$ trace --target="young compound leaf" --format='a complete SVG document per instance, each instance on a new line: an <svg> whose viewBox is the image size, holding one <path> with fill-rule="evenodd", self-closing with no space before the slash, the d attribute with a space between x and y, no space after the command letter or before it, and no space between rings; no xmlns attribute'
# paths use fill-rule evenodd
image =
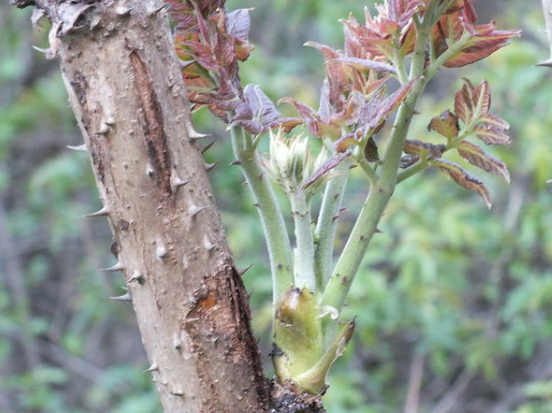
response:
<svg viewBox="0 0 552 413"><path fill-rule="evenodd" d="M404 152L409 155L423 155L427 159L431 159L440 158L446 149L445 145L435 145L427 142L423 142L419 140L405 140L404 145Z"/></svg>
<svg viewBox="0 0 552 413"><path fill-rule="evenodd" d="M314 172L302 185L302 189L306 189L313 184L325 174L335 168L346 158L351 154L351 151L347 151L342 153L339 153L329 158L316 170Z"/></svg>
<svg viewBox="0 0 552 413"><path fill-rule="evenodd" d="M449 175L456 183L465 188L476 192L485 202L488 208L490 208L492 204L489 192L485 185L477 178L471 175L460 166L445 159L440 158L433 160L432 165Z"/></svg>
<svg viewBox="0 0 552 413"><path fill-rule="evenodd" d="M353 66L358 69L368 69L377 71L382 72L387 72L391 73L396 74L397 72L396 68L390 65L380 62L366 59L362 59L353 57L344 57L336 59L329 62L336 62L345 63Z"/></svg>
<svg viewBox="0 0 552 413"><path fill-rule="evenodd" d="M475 127L474 130L476 136L488 145L505 145L510 143L510 137L505 133L509 128L509 124L499 117L491 114L488 114L480 118L482 124Z"/></svg>
<svg viewBox="0 0 552 413"><path fill-rule="evenodd" d="M279 113L272 102L257 85L247 85L243 91L244 99L240 101L236 109L236 114L228 126L233 126L238 125L244 127L246 130L255 135L265 132L271 127L277 124L280 117Z"/></svg>
<svg viewBox="0 0 552 413"><path fill-rule="evenodd" d="M432 118L428 126L428 130L433 130L445 137L450 141L458 136L459 130L458 117L449 110L446 110L438 116Z"/></svg>
<svg viewBox="0 0 552 413"><path fill-rule="evenodd" d="M466 141L463 141L458 144L457 150L460 155L471 164L480 168L486 171L502 177L506 182L510 183L510 176L506 165L501 161L486 152L478 146Z"/></svg>
<svg viewBox="0 0 552 413"><path fill-rule="evenodd" d="M487 81L483 80L475 87L468 79L464 78L464 84L460 90L455 95L455 112L459 119L466 125L472 126L482 117L488 115L490 109L491 101L489 86Z"/></svg>

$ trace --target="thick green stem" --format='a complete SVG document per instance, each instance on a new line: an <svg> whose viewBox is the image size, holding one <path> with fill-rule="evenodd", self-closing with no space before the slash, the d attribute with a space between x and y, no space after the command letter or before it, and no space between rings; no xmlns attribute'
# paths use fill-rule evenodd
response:
<svg viewBox="0 0 552 413"><path fill-rule="evenodd" d="M314 243L312 227L312 221L309 204L306 199L305 193L299 189L290 195L291 208L294 221L296 243L294 267L295 286L299 288L306 288L311 292L316 293L316 280L314 266Z"/></svg>
<svg viewBox="0 0 552 413"><path fill-rule="evenodd" d="M325 188L324 194L315 232L315 271L318 290L322 291L329 280L331 275L333 264L333 257L335 234L337 223L337 217L341 207L342 201L348 178L351 161L347 158L336 170L335 174L328 182Z"/></svg>
<svg viewBox="0 0 552 413"><path fill-rule="evenodd" d="M340 311L368 246L376 230L380 219L396 186L399 162L403 151L404 141L407 135L416 104L426 82L419 81L413 87L408 97L400 106L393 127L393 132L382 163L381 174L376 184L372 186L343 251L338 261L322 298L321 305L333 307ZM409 76L411 80L419 77L423 74L425 61L425 50L432 24L431 22L425 21L417 24L418 35ZM333 330L332 323L326 322L326 340L330 334L329 327Z"/></svg>
<svg viewBox="0 0 552 413"><path fill-rule="evenodd" d="M283 217L270 183L258 162L252 136L240 127L231 128L232 142L235 156L239 162L258 209L268 249L273 285L273 302L275 303L282 294L293 284L292 271L292 253L291 246Z"/></svg>

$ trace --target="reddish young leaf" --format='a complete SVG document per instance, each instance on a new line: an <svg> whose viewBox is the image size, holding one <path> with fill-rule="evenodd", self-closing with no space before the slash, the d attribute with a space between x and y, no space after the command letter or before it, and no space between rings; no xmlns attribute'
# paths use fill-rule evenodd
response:
<svg viewBox="0 0 552 413"><path fill-rule="evenodd" d="M470 174L458 165L445 159L440 158L434 160L431 164L448 175L459 185L467 189L475 191L485 202L488 208L490 208L492 204L489 192L485 185L478 179Z"/></svg>
<svg viewBox="0 0 552 413"><path fill-rule="evenodd" d="M336 62L345 63L351 65L360 70L364 69L368 69L383 72L387 72L395 74L398 72L393 66L377 61L367 59L363 59L352 57L340 57L329 62Z"/></svg>
<svg viewBox="0 0 552 413"><path fill-rule="evenodd" d="M449 110L446 110L438 116L432 118L428 126L428 130L433 130L445 137L450 141L458 136L459 130L458 117Z"/></svg>
<svg viewBox="0 0 552 413"><path fill-rule="evenodd" d="M266 131L280 119L280 115L272 102L257 85L247 85L243 91L244 98L239 104L235 115L230 122L230 126L240 125L253 134L257 135Z"/></svg>
<svg viewBox="0 0 552 413"><path fill-rule="evenodd" d="M418 140L410 140L406 139L404 145L404 152L409 155L419 155L424 154L429 159L441 158L446 149L445 145L435 145L427 142L423 142Z"/></svg>
<svg viewBox="0 0 552 413"><path fill-rule="evenodd" d="M480 118L480 122L481 120L484 124L488 125L504 130L508 130L510 126L506 121L499 117L490 113L481 117Z"/></svg>
<svg viewBox="0 0 552 413"><path fill-rule="evenodd" d="M394 110L405 100L413 86L420 78L415 78L401 86L399 89L385 99L383 99L376 97L368 101L361 109L359 119L359 125L364 128L375 128L381 125Z"/></svg>
<svg viewBox="0 0 552 413"><path fill-rule="evenodd" d="M474 129L476 136L484 142L489 145L505 145L510 143L510 137L500 129L492 126L488 124L485 124L481 126L476 126Z"/></svg>
<svg viewBox="0 0 552 413"><path fill-rule="evenodd" d="M467 125L472 124L483 116L487 115L490 109L491 101L489 86L487 80L482 80L475 88L469 80L464 78L464 84L460 91L457 92L455 96L455 111L459 119Z"/></svg>
<svg viewBox="0 0 552 413"><path fill-rule="evenodd" d="M306 189L308 187L313 184L325 174L338 166L344 159L348 157L352 153L349 151L345 151L347 152L337 154L331 157L324 162L302 185L302 189Z"/></svg>
<svg viewBox="0 0 552 413"><path fill-rule="evenodd" d="M486 171L502 177L506 182L510 183L510 176L507 167L503 162L486 152L478 146L466 141L461 141L457 148L458 153L471 164L480 168Z"/></svg>

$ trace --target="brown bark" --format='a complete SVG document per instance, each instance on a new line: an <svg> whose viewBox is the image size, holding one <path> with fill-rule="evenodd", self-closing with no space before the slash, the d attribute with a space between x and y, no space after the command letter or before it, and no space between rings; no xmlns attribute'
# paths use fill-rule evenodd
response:
<svg viewBox="0 0 552 413"><path fill-rule="evenodd" d="M33 1L19 1L18 6L36 5L35 13L44 12L52 23L48 56L58 57L71 103L91 159L103 207L97 215L107 215L114 234L114 250L119 262L113 270L121 269L126 281L146 350L152 366L150 370L166 413L203 412L268 412L268 386L263 376L257 346L250 328L247 294L232 261L200 152L194 145L187 100L165 12L160 1Z"/></svg>
<svg viewBox="0 0 552 413"><path fill-rule="evenodd" d="M145 348L151 364L147 372L153 376L165 413L324 413L319 395L298 394L291 383L269 385L263 375L258 348L251 330L248 298L239 274L234 267L200 150L193 144L198 135L191 127L189 107L162 0L11 0L18 7L35 6L33 20L46 16L52 24L49 37L50 48L44 51L47 58L58 58L71 105L85 142L83 147L89 154L103 208L89 216L107 216L114 235L112 250L118 261L109 271L122 271L129 293L115 299L132 301Z"/></svg>

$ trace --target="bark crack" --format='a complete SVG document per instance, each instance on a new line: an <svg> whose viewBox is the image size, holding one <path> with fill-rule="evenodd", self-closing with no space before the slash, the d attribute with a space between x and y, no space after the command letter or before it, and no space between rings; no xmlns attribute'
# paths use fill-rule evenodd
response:
<svg viewBox="0 0 552 413"><path fill-rule="evenodd" d="M130 60L135 79L135 84L138 95L143 116L143 130L146 137L146 144L149 158L153 168L158 187L162 189L164 195L171 196L172 192L170 177L171 177L171 164L170 153L164 129L163 113L158 101L154 86L145 63L137 51L133 50L130 54Z"/></svg>

